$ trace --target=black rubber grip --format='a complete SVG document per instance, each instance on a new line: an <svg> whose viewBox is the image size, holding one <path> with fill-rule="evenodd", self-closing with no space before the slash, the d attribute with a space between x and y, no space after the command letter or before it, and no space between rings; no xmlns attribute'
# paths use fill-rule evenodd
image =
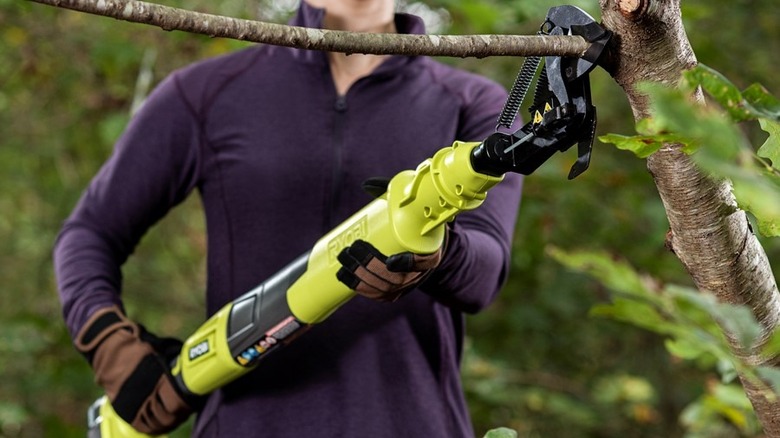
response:
<svg viewBox="0 0 780 438"><path fill-rule="evenodd" d="M309 254L307 253L296 259L276 274L255 288L235 300L228 322L228 343L231 353L235 357L264 338L267 332L281 322L293 317L292 313L287 303L287 292L292 285L306 270Z"/></svg>

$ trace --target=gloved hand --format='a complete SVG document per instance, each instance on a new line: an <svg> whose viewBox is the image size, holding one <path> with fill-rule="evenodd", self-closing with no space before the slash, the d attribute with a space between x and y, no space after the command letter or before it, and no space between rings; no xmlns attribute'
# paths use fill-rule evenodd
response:
<svg viewBox="0 0 780 438"><path fill-rule="evenodd" d="M87 359L94 370L96 382L103 388L115 411L122 419L138 431L147 434L159 434L169 432L185 421L201 401L200 397L186 396L180 392L170 372L170 362L180 351L182 343L174 338L159 338L148 332L140 325L128 320L117 306L98 310L90 318L76 337L75 346Z"/></svg>
<svg viewBox="0 0 780 438"><path fill-rule="evenodd" d="M412 289L426 278L440 263L447 239L446 233L444 243L435 253L424 255L407 252L386 256L369 243L359 239L339 253L338 259L342 266L337 273L337 279L359 294L378 301L391 302L395 301Z"/></svg>

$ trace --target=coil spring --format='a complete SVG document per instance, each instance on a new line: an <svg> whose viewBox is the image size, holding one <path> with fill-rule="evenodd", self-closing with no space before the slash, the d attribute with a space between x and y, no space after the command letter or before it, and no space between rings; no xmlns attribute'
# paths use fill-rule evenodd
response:
<svg viewBox="0 0 780 438"><path fill-rule="evenodd" d="M537 70L542 57L534 56L526 58L513 84L498 120L497 127L502 127L510 128L513 123Z"/></svg>

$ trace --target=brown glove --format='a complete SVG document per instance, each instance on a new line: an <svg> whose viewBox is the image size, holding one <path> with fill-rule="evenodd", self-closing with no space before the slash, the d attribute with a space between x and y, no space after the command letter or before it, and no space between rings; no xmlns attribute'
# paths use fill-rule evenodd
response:
<svg viewBox="0 0 780 438"><path fill-rule="evenodd" d="M351 245L340 252L338 259L342 266L337 273L337 279L359 294L378 301L391 302L395 301L412 289L427 277L440 263L445 245L432 254L423 255L407 252L386 256L369 243L358 239Z"/></svg>
<svg viewBox="0 0 780 438"><path fill-rule="evenodd" d="M127 319L117 306L98 310L93 314L76 337L75 346L87 359L94 370L96 382L103 388L117 414L140 433L159 434L169 432L186 420L193 411L192 406L200 403L199 397L182 394L170 372L169 363L181 351L181 342L171 338L159 338L149 333L141 326Z"/></svg>

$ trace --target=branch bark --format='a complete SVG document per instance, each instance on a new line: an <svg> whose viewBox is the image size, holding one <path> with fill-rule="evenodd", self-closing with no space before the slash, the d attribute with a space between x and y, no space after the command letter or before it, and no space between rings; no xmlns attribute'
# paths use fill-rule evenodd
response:
<svg viewBox="0 0 780 438"><path fill-rule="evenodd" d="M699 290L712 293L722 302L746 305L752 310L763 331L759 347L778 325L780 318L780 296L770 265L763 249L751 229L745 212L738 208L728 181L713 179L702 173L677 144L668 144L648 159L648 168L656 184L670 223L669 246L690 274ZM611 73L625 91L637 120L650 116L649 100L635 89L635 85L645 80L674 85L678 82L681 72L696 65L697 61L682 24L679 0L600 0L604 25L615 32L616 51L611 58L615 62ZM743 377L743 386L768 437L780 437L780 401L770 398ZM778 366L779 359L762 357L757 347L749 348L740 345L730 333L725 332L735 355L753 365ZM701 93L693 97L702 103Z"/></svg>
<svg viewBox="0 0 780 438"><path fill-rule="evenodd" d="M34 2L117 19L156 26L168 31L177 30L211 36L306 49L348 53L467 57L508 56L581 56L590 45L580 36L477 35L413 35L360 33L314 29L276 24L201 13L136 0L29 0Z"/></svg>

